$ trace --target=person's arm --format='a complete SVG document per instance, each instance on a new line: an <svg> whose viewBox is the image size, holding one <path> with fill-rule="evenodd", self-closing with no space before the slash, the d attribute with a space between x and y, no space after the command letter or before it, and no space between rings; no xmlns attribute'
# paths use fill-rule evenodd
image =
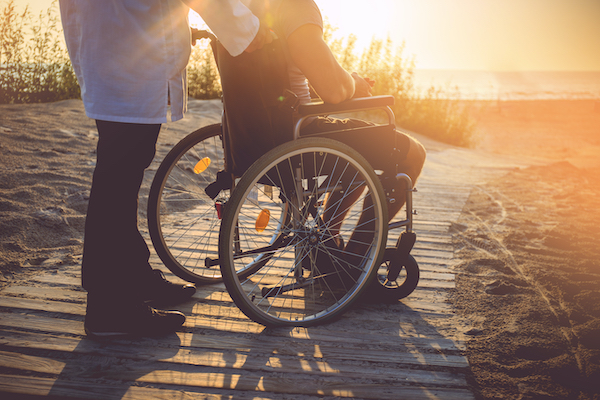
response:
<svg viewBox="0 0 600 400"><path fill-rule="evenodd" d="M273 42L273 32L261 21L258 31L250 45L243 51L248 52L252 52L261 48L266 44Z"/></svg>
<svg viewBox="0 0 600 400"><path fill-rule="evenodd" d="M351 74L342 68L323 39L322 29L318 25L308 24L300 27L289 36L287 41L291 57L296 65L308 79L314 89L324 102L336 104L353 97L363 97L370 96L371 82L365 80L355 73Z"/></svg>
<svg viewBox="0 0 600 400"><path fill-rule="evenodd" d="M261 26L257 17L253 15L249 9L239 0L181 0L200 15L206 23L215 34L223 45L232 56L236 56L240 54L244 51L252 51L261 47L264 43L268 43L271 39L265 27Z"/></svg>

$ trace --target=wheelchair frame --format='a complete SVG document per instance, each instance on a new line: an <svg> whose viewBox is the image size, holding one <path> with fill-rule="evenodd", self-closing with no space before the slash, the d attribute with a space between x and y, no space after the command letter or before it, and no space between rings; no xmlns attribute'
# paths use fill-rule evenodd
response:
<svg viewBox="0 0 600 400"><path fill-rule="evenodd" d="M418 265L410 254L416 239L413 227L412 181L408 175L400 173L395 176L396 180L404 182L406 193L406 219L390 223L384 221L379 231L374 231L376 254L369 249L356 267L349 261L344 261L351 269L337 269L345 255L340 255L344 250L330 248L333 239L321 215L310 207L323 209L324 199L318 200L325 193L348 192L367 185L366 193L361 199L364 211L370 198L378 199L380 204L371 206L379 213L379 219L387 218L387 198L373 169L363 157L350 147L330 139L300 137L300 127L307 118L321 115L378 109L383 109L388 117L388 125L394 126L395 118L390 107L394 100L392 96L376 96L367 98L353 99L337 105L314 103L299 106L298 111L301 117L294 127L294 141L283 144L263 155L248 169L231 190L229 199L226 194L214 202L214 212L208 217L202 213L184 234L187 235L206 220L214 221L215 216L221 220L218 243L219 258L206 257L204 264L193 268L214 271L213 267L220 263L221 275L206 276L192 271L171 250L181 238L170 241L165 234L174 225L162 211L172 193L181 194L182 190L171 186L169 179L179 174L174 180L179 185L189 169L208 169L213 161L199 153L192 156L190 151L207 140L216 140L217 127L213 125L194 132L179 142L162 162L153 182L148 203L148 219L152 242L160 258L170 270L184 279L198 283L209 283L224 280L227 289L236 304L249 318L264 325L308 326L337 318L359 297L367 295L381 301L396 301L411 294L420 279ZM269 244L245 250L240 247L245 243L240 238L250 222L244 220L241 214L252 190L260 181L268 178L273 168L279 168L280 159L291 165L296 159L302 166L304 158L309 155L316 159L324 154L345 162L347 170L352 171L357 181L353 189L342 181L347 172L340 173L336 183L323 189L315 189L321 176L313 176L309 179L301 175L298 166L294 173L295 187L288 191L294 195L288 197L283 182L279 187L273 182L281 200L271 211L281 209L274 233L265 234ZM279 267L280 259L274 258L277 251L293 245L294 258L291 269ZM405 228L394 247L386 249L387 229ZM319 258L327 264L335 264L334 272L321 272L316 262ZM238 260L244 257L253 257L251 261L238 268ZM202 32L200 37L209 37L214 50L215 39L210 33ZM186 256L193 260L201 251L192 251ZM257 278L267 268L277 272ZM262 209L255 223L256 235L260 237L258 225ZM334 285L331 277L338 275L339 281ZM191 206L190 212L198 211L200 206ZM190 241L188 246L196 247L200 244ZM329 179L337 173L330 170ZM214 247L215 240L213 236L210 241ZM187 166L178 167L180 161ZM287 151L291 151L294 155L289 157ZM401 271L406 276L399 278ZM274 204L278 201L266 199ZM316 244L308 245L313 240Z"/></svg>

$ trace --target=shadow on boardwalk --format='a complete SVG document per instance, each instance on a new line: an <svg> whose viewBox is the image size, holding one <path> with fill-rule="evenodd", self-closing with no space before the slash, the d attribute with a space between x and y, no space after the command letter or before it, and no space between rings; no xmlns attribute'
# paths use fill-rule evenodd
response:
<svg viewBox="0 0 600 400"><path fill-rule="evenodd" d="M449 307L438 307L427 312L425 303L414 301L414 308L407 304L384 305L361 304L332 324L312 328L268 329L247 320L228 300L224 292L207 288L199 294L209 299L197 299L184 305L183 309L190 317L183 332L157 339L125 339L107 342L92 341L81 336L83 304L44 300L44 306L58 310L64 304L60 311L35 310L34 302L22 299L21 307L12 307L15 320L3 319L2 348L4 372L0 377L3 390L32 394L84 398L231 398L288 398L292 399L341 397L386 399L409 398L470 398L470 393L465 390L466 361L453 341L445 337L432 322L442 318ZM3 325L20 321L24 322L20 327Z"/></svg>

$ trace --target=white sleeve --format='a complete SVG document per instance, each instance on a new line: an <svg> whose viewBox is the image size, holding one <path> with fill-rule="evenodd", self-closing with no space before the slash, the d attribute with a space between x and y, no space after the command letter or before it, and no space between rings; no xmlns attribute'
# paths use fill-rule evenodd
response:
<svg viewBox="0 0 600 400"><path fill-rule="evenodd" d="M215 34L223 45L232 56L236 56L240 54L248 47L255 37L259 28L259 21L243 3L239 0L183 0L186 4L200 15L205 22Z"/></svg>

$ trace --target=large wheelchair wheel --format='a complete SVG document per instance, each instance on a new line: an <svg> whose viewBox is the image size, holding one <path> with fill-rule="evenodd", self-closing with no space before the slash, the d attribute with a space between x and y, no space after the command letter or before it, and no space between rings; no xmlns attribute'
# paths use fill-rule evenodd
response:
<svg viewBox="0 0 600 400"><path fill-rule="evenodd" d="M207 267L204 260L208 257L217 258L218 234L220 221L217 208L228 200L229 190L224 190L214 201L203 191L209 184L215 181L217 172L224 169L224 156L221 138L221 124L214 124L197 130L187 136L174 146L164 159L157 171L151 186L148 202L148 222L150 235L156 252L167 268L182 279L200 284L221 281L221 274L218 266Z"/></svg>
<svg viewBox="0 0 600 400"><path fill-rule="evenodd" d="M365 291L381 262L387 237L387 208L383 190L376 174L366 160L353 149L337 141L321 138L306 138L283 144L264 155L246 171L233 192L224 212L219 236L219 256L224 282L231 297L244 314L256 322L268 326L307 326L331 320L339 316ZM257 263L261 259L260 268L244 278L237 272Z"/></svg>

